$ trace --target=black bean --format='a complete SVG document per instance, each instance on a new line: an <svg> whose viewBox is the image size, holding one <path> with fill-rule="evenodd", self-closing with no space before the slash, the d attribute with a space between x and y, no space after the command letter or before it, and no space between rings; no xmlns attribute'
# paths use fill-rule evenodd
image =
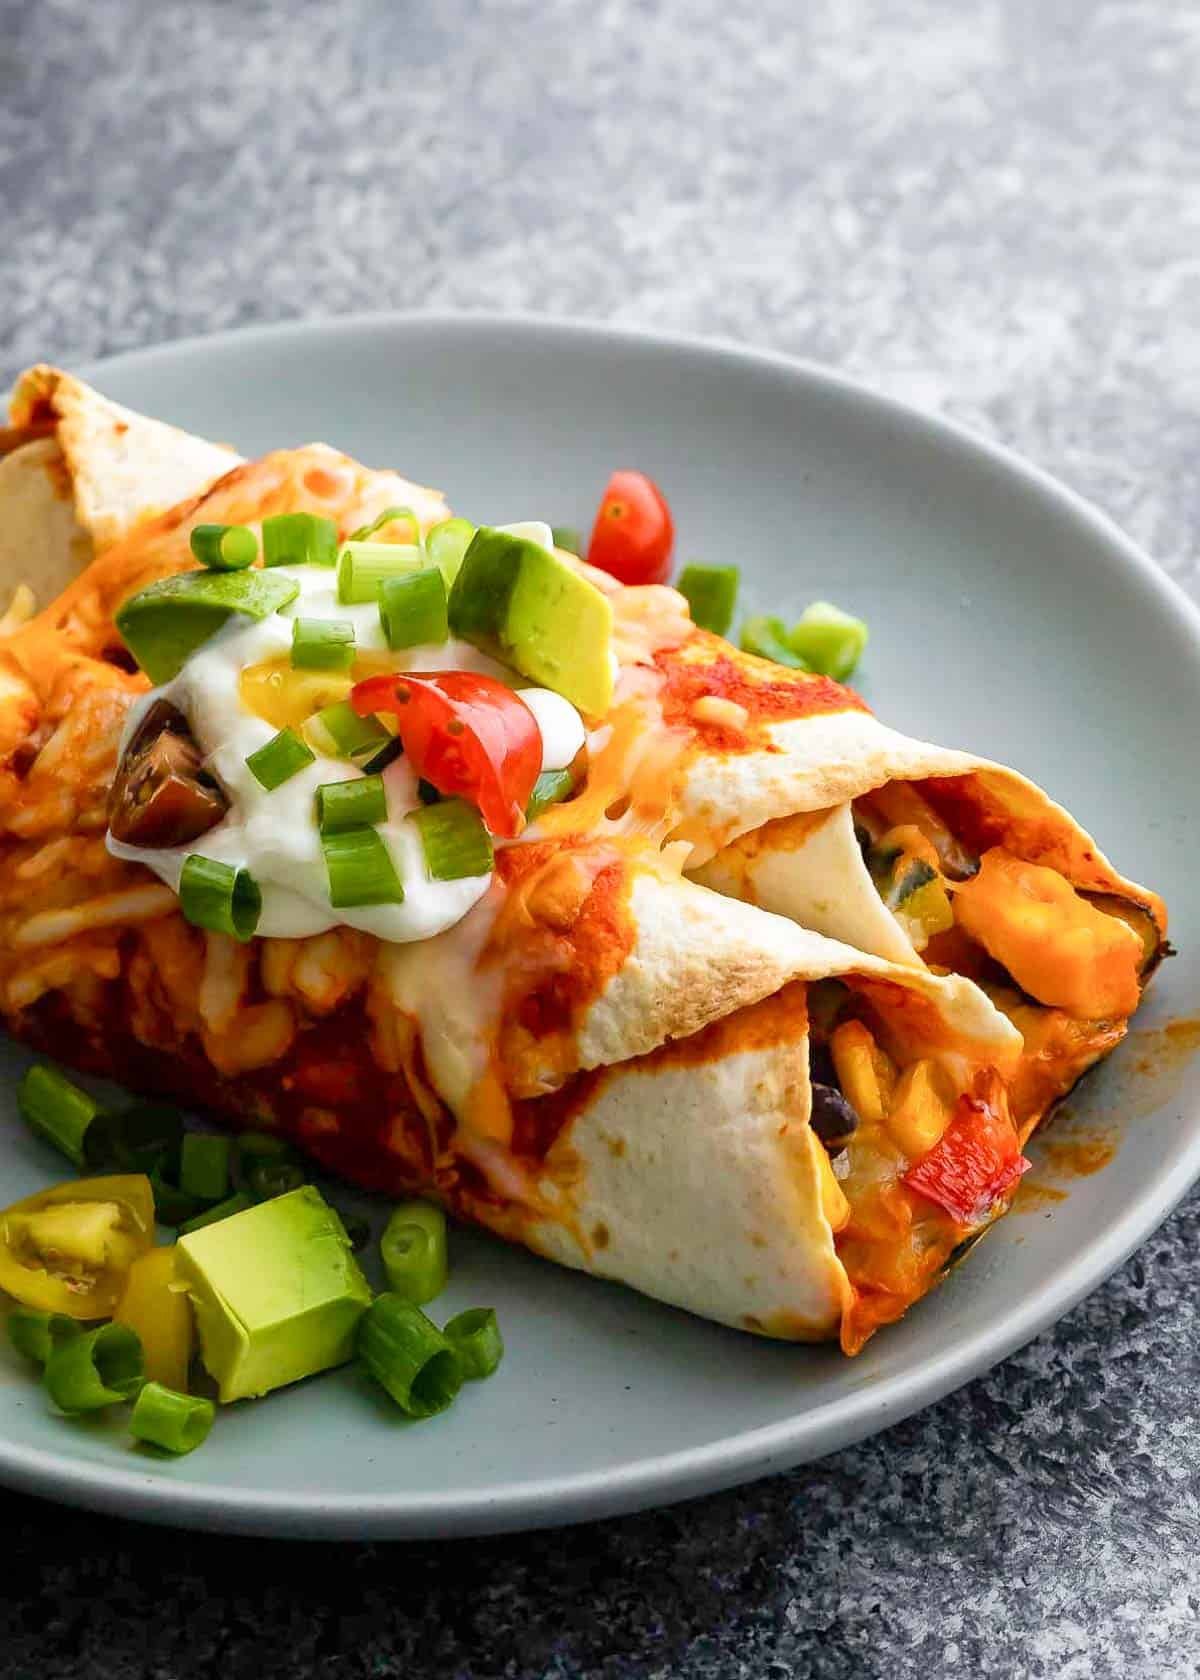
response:
<svg viewBox="0 0 1200 1680"><path fill-rule="evenodd" d="M831 1086L813 1082L811 1124L818 1137L831 1154L839 1152L847 1140L857 1130L858 1120L854 1110L842 1094Z"/></svg>

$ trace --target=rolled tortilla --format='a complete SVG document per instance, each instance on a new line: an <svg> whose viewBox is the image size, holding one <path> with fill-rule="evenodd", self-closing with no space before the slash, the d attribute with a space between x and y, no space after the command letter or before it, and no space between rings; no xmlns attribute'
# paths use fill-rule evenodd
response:
<svg viewBox="0 0 1200 1680"><path fill-rule="evenodd" d="M905 1142L890 1110L865 1120L833 1164L812 1128L812 1057L829 1055L827 1022L810 1032L809 1007L829 984L894 1081L925 1070L943 1105L982 1104L1009 1138L1026 1135L1062 1088L1062 1072L1112 1048L1125 1021L1078 1025L983 992L963 975L934 975L864 893L850 802L890 782L938 782L973 840L995 834L1089 889L1162 908L1117 875L1065 814L1012 772L903 738L876 723L850 691L754 661L691 627L673 590L623 590L589 572L614 598L620 679L615 709L592 733L586 785L501 856L494 890L456 928L416 947L385 946L344 926L310 940L255 940L246 948L186 926L167 888L103 850L104 809L124 713L146 684L114 655L113 613L134 589L190 564L187 533L195 522L258 524L265 515L302 508L330 515L343 534L393 504L412 506L425 527L447 513L439 495L315 445L236 466L205 493L138 524L5 646L0 711L0 1007L17 1035L148 1090L172 1091L244 1122L277 1125L329 1166L376 1190L436 1193L454 1212L561 1261L748 1330L803 1340L838 1334L848 1351L928 1289L956 1245L1006 1206L1011 1181L968 1216L952 1216L904 1182L932 1146ZM798 925L823 919L876 950L864 954ZM685 855L698 872L715 867L722 893L678 875ZM778 892L785 917L741 901Z"/></svg>
<svg viewBox="0 0 1200 1680"><path fill-rule="evenodd" d="M40 364L21 375L10 399L10 426L0 436L0 601L24 584L43 605L59 594L97 554L123 539L139 521L202 491L241 460L235 452L115 404L79 380L55 368Z"/></svg>

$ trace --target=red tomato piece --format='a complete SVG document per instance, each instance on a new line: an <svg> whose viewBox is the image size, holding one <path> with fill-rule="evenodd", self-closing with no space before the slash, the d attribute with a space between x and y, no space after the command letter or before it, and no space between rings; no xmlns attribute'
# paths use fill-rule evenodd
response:
<svg viewBox="0 0 1200 1680"><path fill-rule="evenodd" d="M349 699L360 716L383 712L395 717L406 755L415 773L447 796L459 796L477 806L489 831L498 838L516 838L524 825L524 813L541 767L542 737L533 713L514 691L495 678L464 671L378 676L356 684Z"/></svg>
<svg viewBox="0 0 1200 1680"><path fill-rule="evenodd" d="M601 502L586 555L590 564L611 574L625 585L664 584L669 575L674 539L673 521L667 502L653 481L641 472L622 470L612 473Z"/></svg>
<svg viewBox="0 0 1200 1680"><path fill-rule="evenodd" d="M1021 1155L1015 1132L1002 1101L994 1102L986 1080L980 1080L974 1092L962 1095L950 1123L937 1145L903 1175L905 1185L942 1207L958 1223L969 1226L983 1219L1032 1164Z"/></svg>

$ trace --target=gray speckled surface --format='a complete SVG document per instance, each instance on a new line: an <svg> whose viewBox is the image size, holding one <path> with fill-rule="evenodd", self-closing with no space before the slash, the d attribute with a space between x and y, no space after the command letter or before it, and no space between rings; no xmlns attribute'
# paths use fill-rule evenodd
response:
<svg viewBox="0 0 1200 1680"><path fill-rule="evenodd" d="M0 377L45 354L65 362L235 323L374 307L509 307L591 315L727 335L824 360L1004 439L1091 496L1192 587L1200 506L1200 14L1192 0L766 0L744 9L702 0L374 0L285 6L224 0L0 0ZM1017 1357L918 1418L814 1468L675 1510L561 1534L432 1547L307 1548L160 1534L7 1497L0 1670L11 1676L474 1675L904 1676L1157 1677L1200 1674L1200 1461L1194 1420L1200 1377L1196 1196L1105 1288Z"/></svg>

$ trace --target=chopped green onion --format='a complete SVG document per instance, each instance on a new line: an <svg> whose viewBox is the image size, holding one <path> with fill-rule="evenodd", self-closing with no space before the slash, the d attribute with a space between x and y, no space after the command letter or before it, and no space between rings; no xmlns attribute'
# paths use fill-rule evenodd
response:
<svg viewBox="0 0 1200 1680"><path fill-rule="evenodd" d="M819 601L809 606L788 633L788 642L793 652L805 661L808 668L839 681L844 681L852 674L867 644L868 628L864 621L847 614L831 603Z"/></svg>
<svg viewBox="0 0 1200 1680"><path fill-rule="evenodd" d="M293 1169L300 1169L299 1154L287 1140L272 1133L249 1131L239 1135L235 1142L235 1174L238 1187L244 1189L256 1200L270 1199L273 1192L266 1189L267 1183L280 1182L293 1176ZM302 1168L299 1182L303 1182ZM270 1169L261 1173L259 1169Z"/></svg>
<svg viewBox="0 0 1200 1680"><path fill-rule="evenodd" d="M194 925L210 930L227 933L244 942L253 936L262 910L261 892L248 870L193 853L186 858L182 869L179 892L181 910L185 918Z"/></svg>
<svg viewBox="0 0 1200 1680"><path fill-rule="evenodd" d="M403 743L398 735L387 739L382 747L368 758L361 761L361 767L365 774L379 774L403 754Z"/></svg>
<svg viewBox="0 0 1200 1680"><path fill-rule="evenodd" d="M460 518L451 518L430 529L426 536L426 551L429 559L442 573L448 591L461 565L463 557L475 534L476 527L468 520Z"/></svg>
<svg viewBox="0 0 1200 1680"><path fill-rule="evenodd" d="M230 1140L223 1136L204 1133L186 1133L182 1140L179 1175L179 1188L186 1195L208 1202L218 1202L228 1194L230 1183Z"/></svg>
<svg viewBox="0 0 1200 1680"><path fill-rule="evenodd" d="M404 902L404 890L395 865L383 840L373 827L362 827L341 832L321 834L321 843L328 877L331 905L335 908L352 908L379 904Z"/></svg>
<svg viewBox="0 0 1200 1680"><path fill-rule="evenodd" d="M247 527L239 525L201 524L192 529L189 540L192 556L208 569L223 572L242 571L252 566L258 554L258 542L253 531Z"/></svg>
<svg viewBox="0 0 1200 1680"><path fill-rule="evenodd" d="M806 662L795 653L788 642L788 632L782 620L771 616L755 616L744 621L740 632L740 646L744 651L797 670L808 670Z"/></svg>
<svg viewBox="0 0 1200 1680"><path fill-rule="evenodd" d="M552 543L554 547L578 556L583 553L581 533L576 528L565 526L553 526L552 531Z"/></svg>
<svg viewBox="0 0 1200 1680"><path fill-rule="evenodd" d="M386 525L398 519L405 519L411 526L413 543L419 545L421 540L420 523L414 510L404 506L393 506L386 509L370 523L359 528L351 534L350 541L356 543L365 541Z"/></svg>
<svg viewBox="0 0 1200 1680"><path fill-rule="evenodd" d="M52 1401L64 1412L70 1414L94 1410L134 1397L145 1379L142 1343L136 1332L127 1326L115 1323L105 1323L90 1331L61 1342L54 1348L45 1366L43 1381Z"/></svg>
<svg viewBox="0 0 1200 1680"><path fill-rule="evenodd" d="M443 573L435 566L429 566L401 576L385 578L379 587L379 612L385 638L390 649L397 650L429 644L443 644L448 637L447 594Z"/></svg>
<svg viewBox="0 0 1200 1680"><path fill-rule="evenodd" d="M125 601L116 614L116 627L141 668L155 684L164 684L177 675L189 656L237 612L253 620L263 620L296 598L300 587L297 580L254 568L240 573L186 572L159 579Z"/></svg>
<svg viewBox="0 0 1200 1680"><path fill-rule="evenodd" d="M235 1141L239 1168L263 1159L297 1158L297 1152L287 1139L272 1132L249 1130L239 1134Z"/></svg>
<svg viewBox="0 0 1200 1680"><path fill-rule="evenodd" d="M180 1235L185 1235L219 1221L245 1211L253 1205L251 1198L239 1189L215 1205L203 1210L181 1224L178 1228Z"/></svg>
<svg viewBox="0 0 1200 1680"><path fill-rule="evenodd" d="M457 1353L465 1377L470 1380L484 1379L494 1373L503 1357L504 1346L494 1309L488 1308L467 1309L453 1318L444 1327L444 1333Z"/></svg>
<svg viewBox="0 0 1200 1680"><path fill-rule="evenodd" d="M543 771L538 777L526 808L526 822L531 824L549 806L567 798L574 788L574 777L569 770Z"/></svg>
<svg viewBox="0 0 1200 1680"><path fill-rule="evenodd" d="M352 540L343 545L338 562L338 600L343 604L358 604L375 601L378 597L380 585L385 579L421 569L425 563L421 549L414 545L400 545L388 543L358 542Z"/></svg>
<svg viewBox="0 0 1200 1680"><path fill-rule="evenodd" d="M732 623L740 575L738 567L691 564L682 569L676 587L688 601L691 618L696 626L724 636Z"/></svg>
<svg viewBox="0 0 1200 1680"><path fill-rule="evenodd" d="M491 872L493 865L493 848L491 838L477 810L459 799L447 799L426 805L412 813L412 820L419 830L429 877L437 882L481 876Z"/></svg>
<svg viewBox="0 0 1200 1680"><path fill-rule="evenodd" d="M188 1453L203 1443L210 1431L215 1418L215 1406L210 1399L183 1394L153 1381L147 1381L140 1390L130 1416L129 1428L135 1438L177 1455Z"/></svg>
<svg viewBox="0 0 1200 1680"><path fill-rule="evenodd" d="M424 778L419 778L417 788L418 796L424 805L433 805L439 802L444 796L433 784Z"/></svg>
<svg viewBox="0 0 1200 1680"><path fill-rule="evenodd" d="M58 1347L82 1334L82 1328L78 1321L65 1315L41 1311L18 1305L9 1312L7 1325L10 1342L16 1350L31 1360L44 1366Z"/></svg>
<svg viewBox="0 0 1200 1680"><path fill-rule="evenodd" d="M266 517L262 522L264 566L268 568L284 565L318 565L331 568L336 565L338 542L337 527L333 520L305 511Z"/></svg>
<svg viewBox="0 0 1200 1680"><path fill-rule="evenodd" d="M185 1194L167 1178L162 1167L156 1165L148 1174L154 1199L156 1219L164 1225L177 1228L202 1211L203 1204L196 1198Z"/></svg>
<svg viewBox="0 0 1200 1680"><path fill-rule="evenodd" d="M282 1156L271 1159L261 1159L251 1166L245 1176L246 1187L251 1196L258 1202L269 1200L297 1189L307 1182L305 1170L298 1160Z"/></svg>
<svg viewBox="0 0 1200 1680"><path fill-rule="evenodd" d="M173 1165L177 1162L183 1134L183 1123L181 1113L172 1106L147 1102L133 1104L116 1111L103 1110L98 1113L85 1134L83 1147L84 1163L89 1170L99 1172L143 1172L149 1174L167 1164Z"/></svg>
<svg viewBox="0 0 1200 1680"><path fill-rule="evenodd" d="M267 791L273 791L316 760L315 755L305 742L290 728L284 728L263 746L247 757L245 762L260 785Z"/></svg>
<svg viewBox="0 0 1200 1680"><path fill-rule="evenodd" d="M330 748L329 756L352 759L367 751L375 751L393 739L375 716L360 717L348 701L338 701L324 708L308 721L310 734L315 733L318 746L327 738Z"/></svg>
<svg viewBox="0 0 1200 1680"><path fill-rule="evenodd" d="M354 624L344 621L298 617L293 620L291 663L293 669L345 671L353 665L356 651Z"/></svg>
<svg viewBox="0 0 1200 1680"><path fill-rule="evenodd" d="M414 1304L391 1293L380 1294L359 1321L356 1351L368 1371L410 1418L427 1418L447 1408L457 1396L463 1380L462 1366L449 1340Z"/></svg>
<svg viewBox="0 0 1200 1680"><path fill-rule="evenodd" d="M322 834L332 834L385 822L387 815L386 796L382 777L373 773L356 779L321 785L316 791L316 809L319 828Z"/></svg>
<svg viewBox="0 0 1200 1680"><path fill-rule="evenodd" d="M390 1216L380 1241L380 1251L389 1289L397 1296L416 1305L422 1305L434 1299L445 1287L448 1272L446 1219L440 1208L428 1202L416 1201L399 1205Z"/></svg>
<svg viewBox="0 0 1200 1680"><path fill-rule="evenodd" d="M35 1064L24 1074L17 1091L18 1110L32 1131L53 1145L77 1167L84 1165L84 1137L99 1110L99 1105L86 1093L53 1068L44 1064Z"/></svg>

